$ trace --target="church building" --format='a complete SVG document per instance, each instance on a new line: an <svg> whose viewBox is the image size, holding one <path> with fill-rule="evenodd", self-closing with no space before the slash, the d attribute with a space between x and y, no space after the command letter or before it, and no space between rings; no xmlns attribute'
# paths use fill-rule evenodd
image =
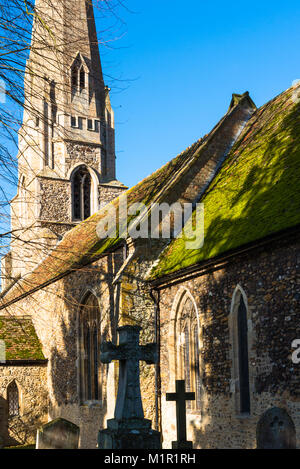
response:
<svg viewBox="0 0 300 469"><path fill-rule="evenodd" d="M10 250L2 260L0 307L0 338L6 347L6 360L0 363L0 445L11 446L33 443L38 427L60 416L80 426L80 448L96 448L98 432L114 414L118 379L118 363L103 364L100 360L100 345L107 340L117 343L119 326L131 324L141 326L141 343L157 342L160 358L156 365L141 364L141 389L145 416L152 420L152 427L161 432L163 448L169 448L176 439L176 415L174 402L166 401L166 393L175 391L175 380L185 380L187 391L195 392L195 400L187 403L187 432L195 448L256 448L260 423L269 410L278 407L287 419L271 421L294 446L300 447L300 365L295 344L300 338L299 290L300 164L300 85L295 85L258 109L247 92L233 95L227 112L211 131L154 173L130 189L116 179L114 114L110 104L109 91L103 80L93 9L91 1L75 0L54 1L52 10L36 0L37 8L47 19L48 28L36 17L33 27L32 48L26 67L24 120L19 133L18 193L11 203L12 240ZM143 205L142 221L150 226L152 205L191 206L194 212L184 219L184 229L180 236L171 229L168 236L124 236L121 213L125 198L129 208ZM99 228L112 213L116 213L116 228L108 238L99 237ZM132 224L142 212L126 212L125 224ZM198 204L202 207L203 223L195 223ZM191 247L188 242L194 236L203 242Z"/></svg>

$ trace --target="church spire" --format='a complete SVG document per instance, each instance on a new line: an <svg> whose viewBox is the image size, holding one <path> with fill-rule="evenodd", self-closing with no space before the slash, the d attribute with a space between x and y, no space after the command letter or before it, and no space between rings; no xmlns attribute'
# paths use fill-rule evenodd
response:
<svg viewBox="0 0 300 469"><path fill-rule="evenodd" d="M30 159L30 169L39 170L54 170L59 177L66 177L64 171L66 166L60 155L67 153L60 148L60 141L74 141L97 146L102 154L98 158L100 166L99 171L99 179L105 182L115 179L114 116L109 97L109 90L104 84L95 23L94 10L92 0L36 0L30 57L27 63L25 78L25 108L23 124L20 134L20 156L28 145L28 139L33 139L37 151L33 162L26 154L23 163L28 166Z"/></svg>
<svg viewBox="0 0 300 469"><path fill-rule="evenodd" d="M26 90L30 95L32 100L31 104L33 108L39 108L38 101L42 94L51 101L55 98L58 110L73 114L85 113L87 117L99 118L104 116L104 110L107 100L107 92L104 84L97 37L93 5L92 0L36 0L35 15L32 38L32 44L30 56L27 66L28 75L30 83L26 84Z"/></svg>
<svg viewBox="0 0 300 469"><path fill-rule="evenodd" d="M11 243L11 270L14 275L22 275L29 270L45 256L53 244L77 223L93 214L123 191L125 186L115 180L115 149L114 116L109 97L109 90L104 84L101 65L92 0L36 0L31 51L26 65L23 124L19 132L19 152L18 156L19 176L18 192L11 204L12 229L22 234Z"/></svg>

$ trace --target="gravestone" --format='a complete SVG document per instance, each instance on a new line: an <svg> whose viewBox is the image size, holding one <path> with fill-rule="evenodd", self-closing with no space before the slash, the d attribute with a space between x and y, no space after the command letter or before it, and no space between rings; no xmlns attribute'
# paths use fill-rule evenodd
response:
<svg viewBox="0 0 300 469"><path fill-rule="evenodd" d="M78 426L62 418L58 418L46 424L37 432L37 436L36 449L78 449L79 442L79 438L80 430Z"/></svg>
<svg viewBox="0 0 300 469"><path fill-rule="evenodd" d="M185 380L176 380L176 393L166 393L166 401L176 401L176 409L177 431L177 441L172 442L172 449L192 449L193 445L191 441L187 441L186 422L186 400L195 400L195 392L185 392Z"/></svg>
<svg viewBox="0 0 300 469"><path fill-rule="evenodd" d="M140 380L139 361L143 360L148 364L152 364L157 362L157 344L150 344L143 346L139 346L139 337L141 328L137 326L124 326L118 328L119 338L119 347L109 342L103 343L101 347L101 354L100 358L103 363L109 363L113 360L119 360L119 378L117 399L115 408L114 419L107 420L107 429L99 431L98 444L98 449L160 449L161 445L160 432L151 429L151 421L144 418L140 387Z"/></svg>
<svg viewBox="0 0 300 469"><path fill-rule="evenodd" d="M257 427L257 449L296 449L296 433L295 426L292 419L284 409L275 407L266 411L259 420Z"/></svg>

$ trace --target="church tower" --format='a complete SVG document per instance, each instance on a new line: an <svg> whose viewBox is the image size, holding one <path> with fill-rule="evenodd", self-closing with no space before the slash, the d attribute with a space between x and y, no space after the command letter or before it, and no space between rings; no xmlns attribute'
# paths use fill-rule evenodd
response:
<svg viewBox="0 0 300 469"><path fill-rule="evenodd" d="M25 72L25 92L23 124L19 132L19 148L18 161L19 177L18 192L11 204L11 215L12 233L11 250L2 261L3 288L7 288L16 280L33 269L68 230L97 211L104 205L120 194L126 187L116 180L114 114L110 104L109 89L104 83L97 38L92 0L52 0L48 3L42 0L36 0L31 49Z"/></svg>

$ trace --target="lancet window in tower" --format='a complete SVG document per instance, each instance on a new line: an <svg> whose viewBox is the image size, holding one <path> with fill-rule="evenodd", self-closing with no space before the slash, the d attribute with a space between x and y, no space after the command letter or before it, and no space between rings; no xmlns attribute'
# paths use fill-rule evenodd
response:
<svg viewBox="0 0 300 469"><path fill-rule="evenodd" d="M19 391L17 385L15 381L12 381L9 385L7 389L8 412L9 417L13 417L19 415Z"/></svg>
<svg viewBox="0 0 300 469"><path fill-rule="evenodd" d="M85 87L85 81L86 81L84 68L82 66L80 69L79 75L80 87L80 91L82 91Z"/></svg>
<svg viewBox="0 0 300 469"><path fill-rule="evenodd" d="M184 379L186 384L186 390L188 391L195 392L196 400L187 402L187 407L190 409L199 409L201 402L200 362L199 353L199 329L197 319L197 315L194 304L190 298L185 295L181 301L178 310L176 321L176 339L175 346L178 359L177 360L177 375L176 379Z"/></svg>
<svg viewBox="0 0 300 469"><path fill-rule="evenodd" d="M72 94L74 94L77 92L78 86L78 68L77 64L75 64L72 66L71 73L71 84Z"/></svg>
<svg viewBox="0 0 300 469"><path fill-rule="evenodd" d="M87 218L91 215L91 178L90 174L88 170L84 165L78 168L73 176L72 186L73 198L73 220L83 220Z"/></svg>
<svg viewBox="0 0 300 469"><path fill-rule="evenodd" d="M71 89L72 97L73 99L76 94L80 93L86 88L87 84L87 77L86 72L81 54L78 54L71 67Z"/></svg>
<svg viewBox="0 0 300 469"><path fill-rule="evenodd" d="M50 82L50 93L51 111L52 128L53 130L53 124L55 124L57 120L57 113L56 94L56 84L54 80Z"/></svg>
<svg viewBox="0 0 300 469"><path fill-rule="evenodd" d="M98 359L100 348L100 312L97 298L92 294L88 294L84 301L80 311L79 328L80 354L80 399L81 403L89 401L101 401L101 389L100 385L101 371L101 366Z"/></svg>
<svg viewBox="0 0 300 469"><path fill-rule="evenodd" d="M45 98L44 100L44 161L46 166L49 166L49 105Z"/></svg>

